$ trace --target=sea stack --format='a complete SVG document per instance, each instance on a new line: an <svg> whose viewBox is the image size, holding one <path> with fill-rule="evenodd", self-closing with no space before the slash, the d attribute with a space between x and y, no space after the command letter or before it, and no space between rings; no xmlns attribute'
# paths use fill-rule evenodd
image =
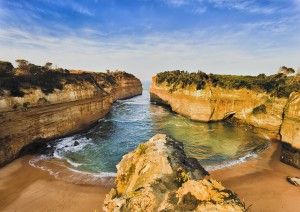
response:
<svg viewBox="0 0 300 212"><path fill-rule="evenodd" d="M117 166L117 177L115 181L116 187L112 189L106 196L103 208L106 211L245 211L244 205L239 199L235 193L223 187L220 183L213 179L205 178L208 173L199 163L195 158L188 158L185 154L183 144L163 134L157 134L144 144L140 144L134 151L124 155L121 161Z"/></svg>

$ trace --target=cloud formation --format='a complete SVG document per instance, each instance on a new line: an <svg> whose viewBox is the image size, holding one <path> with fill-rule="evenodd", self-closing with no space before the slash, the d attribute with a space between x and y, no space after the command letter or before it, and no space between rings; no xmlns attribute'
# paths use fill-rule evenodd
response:
<svg viewBox="0 0 300 212"><path fill-rule="evenodd" d="M281 6L278 14L273 15L267 12L260 12L259 16L252 13L249 8L279 8L274 4L262 5L253 0L245 4L241 1L233 0L192 0L188 1L180 0L165 0L163 4L145 0L140 0L131 5L118 3L112 0L91 1L87 0L82 4L69 0L62 3L44 0L39 0L40 4L33 4L28 1L9 2L0 0L0 59L12 61L18 58L23 58L37 64L43 64L49 60L60 67L100 71L119 69L125 70L133 73L145 80L150 80L152 75L160 71L178 69L193 71L201 70L209 72L235 74L258 74L264 72L271 75L282 65L297 68L299 64L298 52L300 45L300 21L298 13L290 5ZM230 12L226 10L236 10Z"/></svg>

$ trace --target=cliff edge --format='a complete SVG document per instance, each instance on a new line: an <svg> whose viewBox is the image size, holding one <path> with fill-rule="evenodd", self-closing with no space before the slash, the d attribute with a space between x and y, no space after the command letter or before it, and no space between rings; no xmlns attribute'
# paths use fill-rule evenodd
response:
<svg viewBox="0 0 300 212"><path fill-rule="evenodd" d="M141 81L134 76L125 72L96 73L92 72L74 71L63 69L55 69L27 64L26 68L18 69L14 69L10 63L6 62L0 62L0 167L8 163L19 156L25 153L35 145L44 145L47 140L53 139L84 130L92 125L105 116L109 111L113 102L119 99L123 99L142 94L142 86Z"/></svg>
<svg viewBox="0 0 300 212"><path fill-rule="evenodd" d="M208 174L195 158L187 158L183 148L183 144L163 134L158 134L153 137L147 142L138 146L136 150L125 155L117 166L117 177L115 181L116 188L111 190L106 196L103 208L106 211L245 211L244 205L238 198L236 194L225 188L218 182L212 179L203 179Z"/></svg>
<svg viewBox="0 0 300 212"><path fill-rule="evenodd" d="M207 75L203 72L191 73L177 71L171 72L163 72L152 78L152 83L150 89L151 101L156 103L170 106L172 110L193 120L205 122L214 121L221 121L229 118L233 118L239 122L253 126L263 138L282 140L283 146L281 160L284 162L294 166L300 169L300 108L299 104L300 100L300 76L288 77L282 74L267 76L263 75L255 77L249 76L213 75Z"/></svg>

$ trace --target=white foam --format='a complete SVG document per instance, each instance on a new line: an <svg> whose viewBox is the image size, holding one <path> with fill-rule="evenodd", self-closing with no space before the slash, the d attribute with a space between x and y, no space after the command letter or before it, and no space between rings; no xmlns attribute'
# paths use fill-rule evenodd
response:
<svg viewBox="0 0 300 212"><path fill-rule="evenodd" d="M123 119L125 120L119 119L110 119L113 121L123 123L138 122L144 120L144 117L140 118L134 119L130 118L132 119L125 119L127 120Z"/></svg>
<svg viewBox="0 0 300 212"><path fill-rule="evenodd" d="M102 185L112 184L116 175L116 173L111 172L89 173L91 172L80 171L67 166L62 163L57 163L57 161L54 161L53 158L44 156L37 156L29 161L29 164L34 167L42 170L45 171L49 172L50 175L54 176L55 179L59 179L63 180L67 182L78 184L86 184L95 185L104 184ZM49 167L53 167L54 168L49 168Z"/></svg>
<svg viewBox="0 0 300 212"><path fill-rule="evenodd" d="M248 154L236 160L234 160L223 163L215 165L208 165L203 167L208 171L218 170L224 168L230 167L233 166L246 162L247 159L250 158L256 158L258 155L255 153L248 153Z"/></svg>
<svg viewBox="0 0 300 212"><path fill-rule="evenodd" d="M131 105L147 105L150 103L147 101L136 101L134 102L127 102L124 104Z"/></svg>
<svg viewBox="0 0 300 212"><path fill-rule="evenodd" d="M57 158L61 158L60 152L77 152L81 150L86 146L89 144L91 144L91 139L85 138L80 138L78 139L74 137L76 136L71 136L73 137L69 137L62 139L57 143L56 148L54 152L54 154ZM77 140L78 144L78 145L75 146L74 144Z"/></svg>
<svg viewBox="0 0 300 212"><path fill-rule="evenodd" d="M75 136L67 137L60 140L57 144L53 153L53 158L64 160L68 162L71 166L75 167L79 167L83 165L87 165L88 164L77 163L63 156L69 152L77 152L81 150L88 145L91 145L91 139L84 138L76 139L77 138ZM78 141L78 145L76 145L75 147L74 142Z"/></svg>

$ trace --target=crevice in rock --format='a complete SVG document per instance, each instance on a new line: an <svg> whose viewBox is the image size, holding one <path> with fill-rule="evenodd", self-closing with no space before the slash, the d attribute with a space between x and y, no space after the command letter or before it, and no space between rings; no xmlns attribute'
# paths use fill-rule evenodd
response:
<svg viewBox="0 0 300 212"><path fill-rule="evenodd" d="M278 133L280 138L281 143L282 141L282 136L281 132L283 123L284 123L285 117L285 113L289 106L290 100L291 102L291 98L290 96L287 100L287 101L284 107L283 107L281 123L279 127Z"/></svg>

